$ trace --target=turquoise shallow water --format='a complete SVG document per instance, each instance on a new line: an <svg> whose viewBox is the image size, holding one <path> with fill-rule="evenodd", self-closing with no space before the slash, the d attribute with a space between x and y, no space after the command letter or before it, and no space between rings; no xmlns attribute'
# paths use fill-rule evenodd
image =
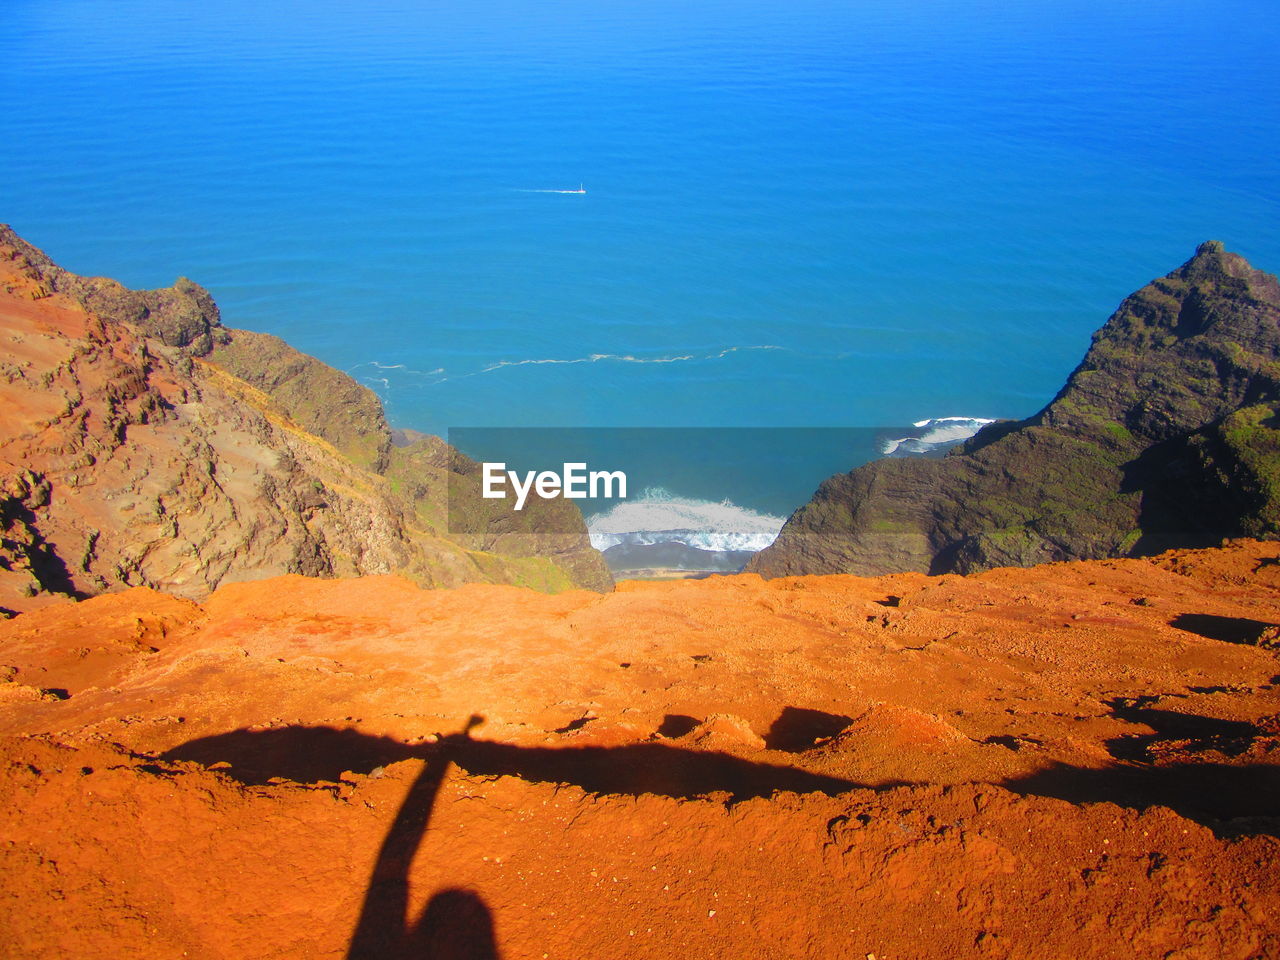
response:
<svg viewBox="0 0 1280 960"><path fill-rule="evenodd" d="M153 287L187 274L212 289L229 324L275 333L372 385L396 424L441 432L450 426L635 425L858 426L909 422L932 416L1024 416L1049 399L1086 348L1089 335L1129 291L1188 258L1199 241L1218 237L1265 269L1280 270L1280 144L1279 19L1270 0L1004 3L942 0L801 0L558 2L332 2L7 0L1 41L0 216L69 268Z"/></svg>

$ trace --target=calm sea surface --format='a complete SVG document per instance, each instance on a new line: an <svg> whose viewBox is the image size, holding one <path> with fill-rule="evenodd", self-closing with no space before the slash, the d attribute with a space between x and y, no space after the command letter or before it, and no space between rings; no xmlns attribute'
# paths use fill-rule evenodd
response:
<svg viewBox="0 0 1280 960"><path fill-rule="evenodd" d="M1273 0L1023 0L701 0L350 2L5 0L0 38L0 217L69 268L154 287L186 274L212 289L229 324L273 333L364 380L383 397L394 424L440 432L451 426L872 426L941 416L1024 417L1049 399L1086 348L1089 335L1129 291L1187 259L1201 240L1217 237L1264 269L1279 270L1280 16Z"/></svg>

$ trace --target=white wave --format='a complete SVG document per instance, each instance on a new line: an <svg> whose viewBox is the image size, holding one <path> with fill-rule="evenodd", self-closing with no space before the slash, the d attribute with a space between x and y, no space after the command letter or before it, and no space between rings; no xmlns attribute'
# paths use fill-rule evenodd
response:
<svg viewBox="0 0 1280 960"><path fill-rule="evenodd" d="M639 498L622 503L605 512L586 518L592 546L601 551L620 544L646 545L667 542L678 543L708 551L756 551L764 549L775 540L786 519L737 506L728 500L717 502L677 497L660 488L645 489Z"/></svg>
<svg viewBox="0 0 1280 960"><path fill-rule="evenodd" d="M913 423L913 426L923 431L920 435L884 441L881 450L883 455L902 454L919 454L931 452L956 444L973 436L986 425L996 421L992 419L972 417L942 417L927 419Z"/></svg>
<svg viewBox="0 0 1280 960"><path fill-rule="evenodd" d="M993 422L995 420L970 417L940 417L938 418L930 418L920 421L914 422L912 425L916 427L924 427L947 423L976 423L985 424Z"/></svg>

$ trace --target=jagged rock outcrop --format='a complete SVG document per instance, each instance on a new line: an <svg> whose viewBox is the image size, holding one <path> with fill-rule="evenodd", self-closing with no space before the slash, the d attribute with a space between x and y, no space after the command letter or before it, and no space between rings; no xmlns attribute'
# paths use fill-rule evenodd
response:
<svg viewBox="0 0 1280 960"><path fill-rule="evenodd" d="M1173 547L1210 545L1232 536L1277 537L1280 528L1280 283L1215 242L1208 242L1184 266L1131 295L1096 334L1085 357L1053 402L1027 421L992 424L946 458L935 460L891 459L877 461L823 482L811 501L794 513L773 545L754 557L746 569L770 576L812 573L960 572L1061 560L1149 554Z"/></svg>
<svg viewBox="0 0 1280 960"><path fill-rule="evenodd" d="M5 339L0 385L0 610L24 611L60 596L84 596L142 584L190 597L202 597L220 583L291 573L332 576L398 572L428 586L479 581L521 583L546 589L608 588L612 581L601 556L590 548L580 516L563 517L563 505L531 504L524 521L531 533L517 542L468 543L448 534L445 511L452 466L447 457L432 459L423 452L442 442L428 437L395 451L377 397L341 373L271 337L224 328L208 291L184 279L168 290L131 291L111 280L70 275L5 227L0 227L0 336Z"/></svg>

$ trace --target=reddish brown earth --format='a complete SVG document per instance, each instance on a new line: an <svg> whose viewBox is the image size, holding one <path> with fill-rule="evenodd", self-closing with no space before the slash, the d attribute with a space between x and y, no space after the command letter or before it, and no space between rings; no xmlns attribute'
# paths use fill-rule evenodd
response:
<svg viewBox="0 0 1280 960"><path fill-rule="evenodd" d="M622 584L616 592L547 594L489 584L426 592L394 576L332 581L292 577L223 586L200 604L142 588L37 610L0 624L0 953L7 957L413 958L1076 958L1259 958L1280 956L1278 674L1280 544L1239 541L1217 550L956 576L757 578Z"/></svg>

